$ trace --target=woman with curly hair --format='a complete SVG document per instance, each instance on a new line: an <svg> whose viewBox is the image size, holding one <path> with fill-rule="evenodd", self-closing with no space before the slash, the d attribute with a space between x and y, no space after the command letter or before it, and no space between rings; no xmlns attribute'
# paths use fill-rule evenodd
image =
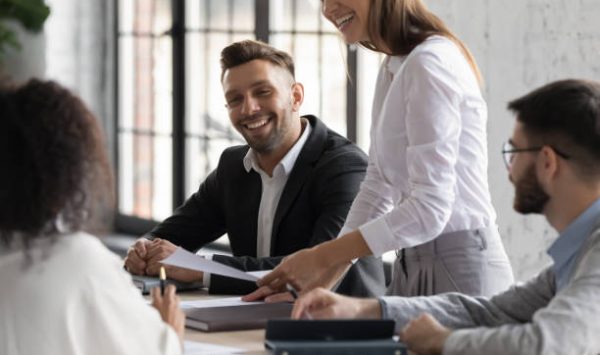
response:
<svg viewBox="0 0 600 355"><path fill-rule="evenodd" d="M164 297L153 291L153 305L159 312L147 306L121 265L120 259L106 249L97 238L87 232L100 233L113 204L112 176L108 164L101 133L94 117L77 97L56 83L32 80L22 86L0 88L0 164L3 170L0 176L0 297L0 354L180 354L184 319L173 287L167 287Z"/></svg>

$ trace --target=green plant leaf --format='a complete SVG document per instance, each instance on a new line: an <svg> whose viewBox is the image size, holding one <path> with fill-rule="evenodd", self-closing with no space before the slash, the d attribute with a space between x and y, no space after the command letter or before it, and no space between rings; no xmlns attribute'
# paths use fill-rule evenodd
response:
<svg viewBox="0 0 600 355"><path fill-rule="evenodd" d="M2 63L5 56L7 52L9 47L16 49L20 49L21 47L17 40L17 38L14 32L6 27L0 23L0 64Z"/></svg>
<svg viewBox="0 0 600 355"><path fill-rule="evenodd" d="M0 18L10 19L14 19L20 22L26 29L37 32L41 30L45 21L50 13L50 8L46 6L43 0L0 0Z"/></svg>

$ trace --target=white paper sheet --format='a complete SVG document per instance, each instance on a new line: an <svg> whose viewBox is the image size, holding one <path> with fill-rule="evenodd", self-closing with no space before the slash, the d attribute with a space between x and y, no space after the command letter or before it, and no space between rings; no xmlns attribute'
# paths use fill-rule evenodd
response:
<svg viewBox="0 0 600 355"><path fill-rule="evenodd" d="M237 354L245 352L243 349L236 348L204 343L189 341L184 341L184 355L206 355L229 354Z"/></svg>
<svg viewBox="0 0 600 355"><path fill-rule="evenodd" d="M270 271L263 271L245 272L223 264L210 260L204 258L198 255L194 254L179 247L173 254L161 261L161 263L180 267L204 272L214 274L255 282L256 281Z"/></svg>
<svg viewBox="0 0 600 355"><path fill-rule="evenodd" d="M183 309L191 309L215 307L238 306L243 306L255 304L259 304L264 303L260 301L256 302L245 302L241 300L241 297L226 297L228 298L205 299L197 300L181 301L179 306Z"/></svg>

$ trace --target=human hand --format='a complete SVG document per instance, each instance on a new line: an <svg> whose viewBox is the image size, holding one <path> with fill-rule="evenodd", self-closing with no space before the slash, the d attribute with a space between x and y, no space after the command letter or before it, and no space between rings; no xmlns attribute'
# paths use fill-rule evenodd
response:
<svg viewBox="0 0 600 355"><path fill-rule="evenodd" d="M178 267L169 265L165 265L159 262L175 252L177 246L167 240L156 238L149 243L146 247L147 251L147 259L145 273L148 275L158 275L161 266L164 266L167 274L168 278L180 281L187 282L202 281L203 276L203 272Z"/></svg>
<svg viewBox="0 0 600 355"><path fill-rule="evenodd" d="M344 296L322 288L317 288L303 295L296 300L291 317L294 319L308 318L317 319L352 319L356 318L375 319L380 319L382 315L380 303L377 299L359 298Z"/></svg>
<svg viewBox="0 0 600 355"><path fill-rule="evenodd" d="M147 239L142 237L137 240L133 245L129 247L124 263L126 270L133 274L138 275L145 275L146 271L147 263L147 245L151 243L151 241Z"/></svg>
<svg viewBox="0 0 600 355"><path fill-rule="evenodd" d="M263 300L267 303L294 302L294 298L290 292L278 292L273 290L267 286L263 286L254 291L253 292L242 297L242 301L248 302L252 302L256 301Z"/></svg>
<svg viewBox="0 0 600 355"><path fill-rule="evenodd" d="M170 242L164 239L158 238L154 238L150 243L146 245L147 254L146 259L146 270L145 270L148 275L156 275L162 265L160 262L175 252L177 248L177 246Z"/></svg>
<svg viewBox="0 0 600 355"><path fill-rule="evenodd" d="M172 285L167 285L164 294L162 296L159 288L151 288L152 306L158 310L164 322L170 325L175 330L181 341L183 343L185 320L185 315L179 306L179 297L175 295L176 288Z"/></svg>
<svg viewBox="0 0 600 355"><path fill-rule="evenodd" d="M442 353L444 344L446 340L451 333L451 330L441 325L434 317L429 314L423 314L409 322L400 333L400 340L405 343L410 350L420 355L436 355Z"/></svg>
<svg viewBox="0 0 600 355"><path fill-rule="evenodd" d="M318 287L330 288L334 286L344 274L350 266L351 262L334 263L328 255L326 250L321 248L328 243L324 243L312 248L301 250L284 258L280 264L271 272L258 281L259 287L268 286L262 290L256 290L266 296L267 291L271 291L272 293L285 292L288 284L295 288L298 292L306 292Z"/></svg>

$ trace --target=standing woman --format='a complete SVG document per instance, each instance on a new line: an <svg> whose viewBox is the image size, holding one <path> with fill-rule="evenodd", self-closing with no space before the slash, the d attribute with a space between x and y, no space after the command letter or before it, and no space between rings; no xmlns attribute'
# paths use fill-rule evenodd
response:
<svg viewBox="0 0 600 355"><path fill-rule="evenodd" d="M464 44L419 0L322 0L322 11L326 18L336 26L347 43L358 43L366 48L386 55L378 74L372 112L370 159L367 174L338 239L293 254L259 282L263 287L245 298L254 299L284 289L287 283L304 292L319 286L330 287L337 281L355 258L370 255L381 256L385 251L398 250L389 293L403 296L426 295L455 291L476 295L492 295L508 287L513 281L512 271L495 224L496 215L492 205L487 180L486 105L480 92L481 76L474 58Z"/></svg>

